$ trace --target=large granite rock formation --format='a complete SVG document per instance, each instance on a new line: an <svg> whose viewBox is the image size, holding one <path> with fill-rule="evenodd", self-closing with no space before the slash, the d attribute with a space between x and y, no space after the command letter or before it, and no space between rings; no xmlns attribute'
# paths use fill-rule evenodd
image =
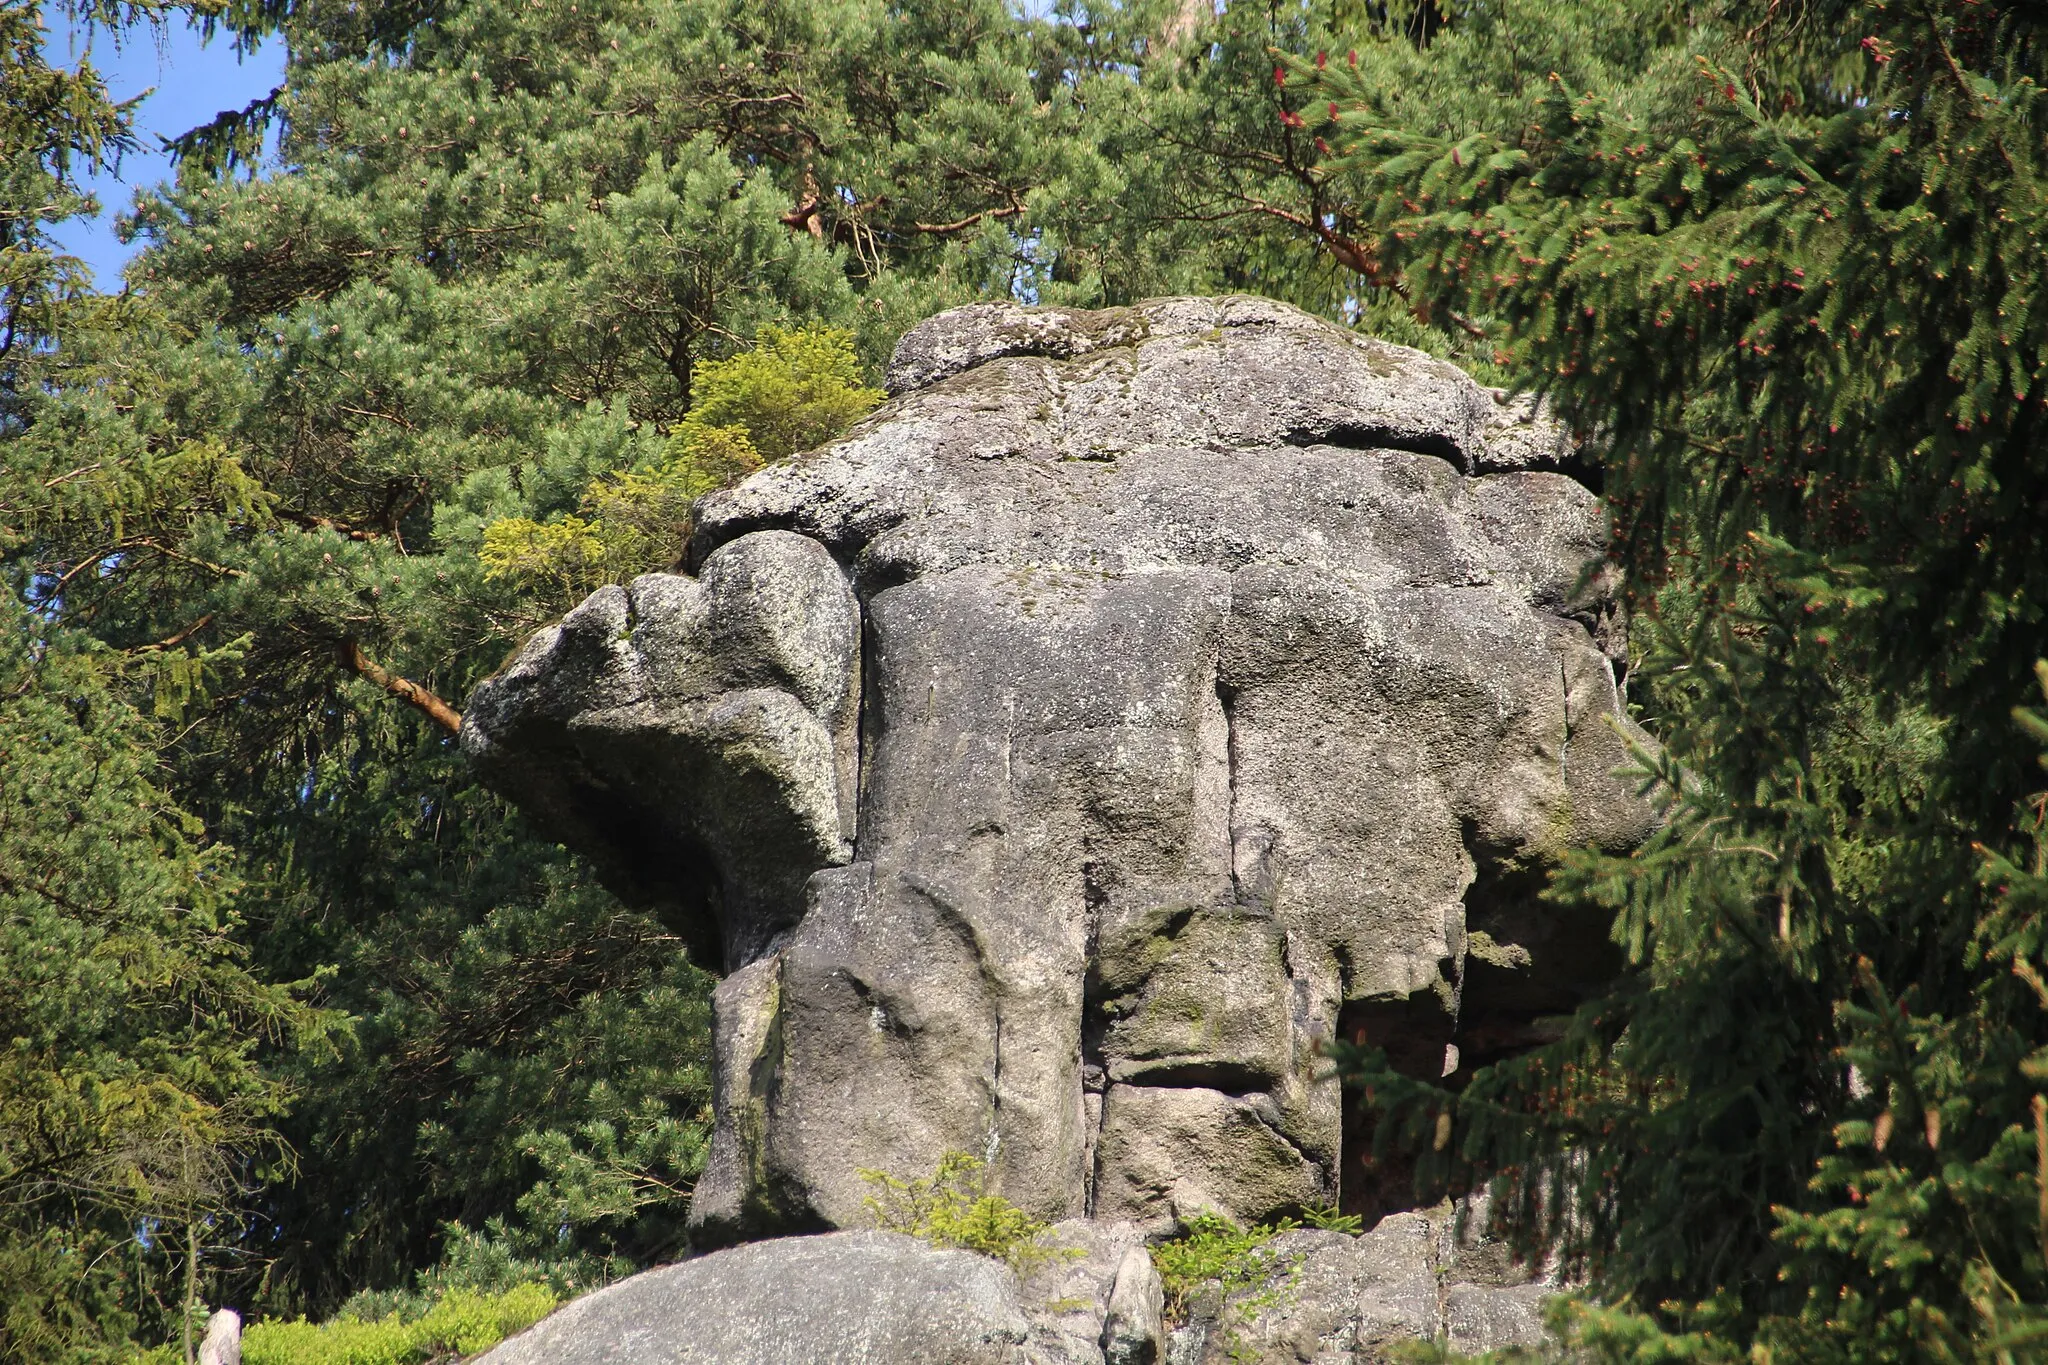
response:
<svg viewBox="0 0 2048 1365"><path fill-rule="evenodd" d="M1043 1219L1127 1220L1152 1231L1203 1208L1250 1220L1333 1200L1375 1216L1402 1206L1371 1180L1317 1046L1343 1029L1434 1074L1524 1043L1613 966L1604 933L1534 900L1539 871L1571 845L1628 846L1653 818L1616 769L1628 761L1599 511L1558 429L1446 364L1255 298L1171 299L1098 314L981 304L935 317L906 336L888 375L892 401L832 446L778 464L702 504L685 574L652 574L599 592L532 642L471 701L462 740L488 781L590 857L624 896L656 907L716 967L716 1137L690 1217L703 1242L864 1224L862 1169L928 1175L949 1150L984 1156L1001 1193Z"/></svg>

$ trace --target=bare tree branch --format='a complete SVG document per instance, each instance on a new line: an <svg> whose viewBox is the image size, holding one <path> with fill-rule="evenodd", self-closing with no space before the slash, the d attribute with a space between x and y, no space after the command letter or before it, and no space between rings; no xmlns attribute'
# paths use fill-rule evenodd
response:
<svg viewBox="0 0 2048 1365"><path fill-rule="evenodd" d="M408 679L394 675L367 657L357 642L351 639L342 642L339 652L343 664L360 677L419 709L452 735L459 734L462 721L461 714L426 688Z"/></svg>

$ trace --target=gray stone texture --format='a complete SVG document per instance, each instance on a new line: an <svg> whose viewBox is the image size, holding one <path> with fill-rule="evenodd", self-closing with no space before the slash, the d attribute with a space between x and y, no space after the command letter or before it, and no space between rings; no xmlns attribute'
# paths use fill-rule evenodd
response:
<svg viewBox="0 0 2048 1365"><path fill-rule="evenodd" d="M848 861L854 824L861 612L837 564L817 541L781 531L738 537L705 562L697 578L655 573L599 590L556 625L535 635L504 670L475 693L464 716L463 745L488 779L566 841L589 852L624 895L667 904L701 956L734 968L756 959L803 915L805 885L817 868Z"/></svg>
<svg viewBox="0 0 2048 1365"><path fill-rule="evenodd" d="M1632 731L1617 698L1616 629L1598 500L1570 475L1572 443L1532 405L1501 399L1452 366L1256 298L1169 299L1097 314L982 304L937 316L905 336L889 373L890 402L835 444L774 465L700 504L689 567L603 590L526 647L471 703L462 736L485 778L579 850L627 897L656 907L726 979L716 998L717 1134L691 1218L700 1243L864 1223L862 1169L926 1176L954 1149L987 1158L994 1188L1039 1218L1128 1220L1154 1233L1205 1207L1248 1221L1342 1197L1343 1103L1317 1051L1350 1005L1411 999L1488 1024L1472 1055L1513 1044L1535 1015L1567 1008L1606 962L1604 938L1532 899L1533 875L1572 845L1629 846L1654 819L1620 768Z"/></svg>
<svg viewBox="0 0 2048 1365"><path fill-rule="evenodd" d="M1047 1359L1029 1347L1030 1325L1020 1309L1015 1279L1001 1263L966 1252L936 1249L900 1233L848 1232L813 1237L777 1239L725 1251L638 1275L585 1296L478 1358L477 1365L886 1365L1036 1365Z"/></svg>
<svg viewBox="0 0 2048 1365"><path fill-rule="evenodd" d="M845 1232L767 1239L638 1275L578 1300L479 1358L477 1365L748 1365L1207 1365L1345 1365L1390 1359L1403 1341L1433 1341L1465 1353L1536 1343L1542 1338L1541 1304L1558 1289L1555 1280L1515 1265L1482 1236L1483 1202L1461 1226L1450 1207L1391 1215L1361 1236L1305 1229L1279 1234L1261 1251L1264 1277L1224 1294L1216 1284L1193 1294L1186 1321L1166 1321L1163 1283L1137 1224L1073 1219L1045 1233L1041 1244L1069 1252L1042 1263L1021 1283L1001 1262L889 1232Z"/></svg>
<svg viewBox="0 0 2048 1365"><path fill-rule="evenodd" d="M1135 1330L1128 1313L1130 1296L1138 1287L1125 1285L1127 1270L1134 1260L1151 1267L1143 1230L1129 1222L1074 1218L1055 1225L1039 1239L1042 1247L1059 1249L1060 1254L1034 1269L1019 1286L1019 1301L1032 1326L1031 1343L1047 1360L1067 1365L1104 1365L1112 1345ZM1124 1318L1117 1318L1118 1303L1125 1305Z"/></svg>
<svg viewBox="0 0 2048 1365"><path fill-rule="evenodd" d="M206 1321L204 1335L195 1355L199 1365L240 1365L242 1357L241 1346L241 1318L234 1310L223 1308L212 1313Z"/></svg>
<svg viewBox="0 0 2048 1365"><path fill-rule="evenodd" d="M1156 1365L1164 1338L1163 1311L1164 1303L1163 1282L1149 1254L1143 1247L1133 1246L1122 1257L1106 1306L1102 1339L1104 1365Z"/></svg>
<svg viewBox="0 0 2048 1365"><path fill-rule="evenodd" d="M1517 1265L1478 1231L1485 1219L1484 1200L1478 1200L1462 1224L1451 1207L1389 1215L1360 1237L1307 1229L1283 1233L1268 1244L1269 1275L1223 1299L1209 1298L1170 1334L1165 1359L1172 1365L1342 1365L1391 1359L1401 1342L1433 1341L1463 1354L1538 1343L1542 1338L1541 1304L1561 1290L1555 1279Z"/></svg>

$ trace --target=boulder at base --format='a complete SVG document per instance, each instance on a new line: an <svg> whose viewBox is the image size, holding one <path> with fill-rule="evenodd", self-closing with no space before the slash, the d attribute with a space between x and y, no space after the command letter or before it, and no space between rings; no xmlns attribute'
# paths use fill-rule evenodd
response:
<svg viewBox="0 0 2048 1365"><path fill-rule="evenodd" d="M936 1249L914 1238L889 1232L850 1232L761 1242L640 1274L578 1300L481 1357L476 1365L909 1365L1026 1365L1044 1358L1026 1350L1031 1328L1020 1310L1014 1278L1001 1263L968 1252Z"/></svg>
<svg viewBox="0 0 2048 1365"><path fill-rule="evenodd" d="M857 1232L771 1239L644 1273L585 1297L483 1356L475 1365L1073 1365L1342 1365L1385 1360L1401 1341L1434 1341L1468 1352L1534 1342L1541 1336L1540 1303L1557 1289L1553 1280L1508 1265L1495 1247L1467 1234L1440 1211L1392 1215L1361 1236L1300 1229L1272 1238L1231 1282L1195 1286L1165 1319L1161 1279L1135 1225L1074 1220L1050 1230L1043 1244L1073 1253L1049 1260L1021 1282L999 1261L889 1232Z"/></svg>

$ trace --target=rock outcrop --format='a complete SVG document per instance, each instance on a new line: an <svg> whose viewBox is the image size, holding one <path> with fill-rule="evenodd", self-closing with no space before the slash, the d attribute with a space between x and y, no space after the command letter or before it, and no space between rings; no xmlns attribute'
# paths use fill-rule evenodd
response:
<svg viewBox="0 0 2048 1365"><path fill-rule="evenodd" d="M862 1169L927 1175L950 1150L986 1157L996 1189L1041 1219L1126 1220L1154 1232L1202 1208L1249 1220L1332 1201L1374 1217L1404 1207L1398 1189L1376 1185L1317 1046L1342 1031L1434 1075L1525 1044L1615 966L1602 924L1578 922L1533 898L1543 868L1570 846L1639 841L1654 815L1623 777L1629 731L1617 694L1620 635L1600 563L1604 520L1559 428L1446 364L1260 299L1171 299L1097 314L981 304L937 316L906 335L888 374L892 401L835 444L778 464L701 504L687 568L602 590L533 641L471 701L462 740L488 781L589 857L623 896L656 907L724 978L715 996L717 1132L690 1219L703 1243L864 1224Z"/></svg>

